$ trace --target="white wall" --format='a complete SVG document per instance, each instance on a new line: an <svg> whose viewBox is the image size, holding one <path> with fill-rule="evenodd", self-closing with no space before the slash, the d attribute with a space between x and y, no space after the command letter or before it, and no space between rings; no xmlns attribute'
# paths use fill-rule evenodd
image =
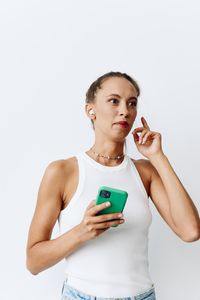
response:
<svg viewBox="0 0 200 300"><path fill-rule="evenodd" d="M35 206L38 187L45 168L51 161L68 157L79 151L88 149L93 141L93 133L89 121L84 114L84 105L85 93L90 83L102 74L111 70L126 72L136 78L141 86L142 94L140 98L138 117L144 114L152 130L161 132L164 151L182 182L192 197L196 207L200 210L199 172L200 162L199 156L200 150L199 136L200 98L199 80L200 64L199 56L200 50L200 5L198 1L171 1L130 1L105 0L97 1L27 1L2 1L0 5L0 75L1 85L0 92L1 106L0 113L1 145L0 166L1 208L0 212L1 260L1 281L0 298L4 300L13 299L21 300L50 299L59 299L64 275L64 261L34 277L25 269L25 248L28 229ZM149 258L151 274L156 286L158 300L200 299L200 259L199 250L200 242L186 243L179 239L170 229L151 203L153 221L150 231ZM136 158L141 157L129 135L128 142L129 154ZM57 225L53 237L58 235Z"/></svg>

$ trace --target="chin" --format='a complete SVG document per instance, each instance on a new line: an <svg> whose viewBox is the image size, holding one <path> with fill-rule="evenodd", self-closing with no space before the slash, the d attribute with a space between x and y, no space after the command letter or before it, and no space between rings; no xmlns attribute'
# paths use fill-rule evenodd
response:
<svg viewBox="0 0 200 300"><path fill-rule="evenodd" d="M117 131L113 132L113 136L120 138L126 138L131 130L131 126L129 129L115 130Z"/></svg>
<svg viewBox="0 0 200 300"><path fill-rule="evenodd" d="M125 142L126 136L127 138L128 132L125 136L125 134L118 134L120 133L113 135L112 134L111 138L113 141L118 142Z"/></svg>

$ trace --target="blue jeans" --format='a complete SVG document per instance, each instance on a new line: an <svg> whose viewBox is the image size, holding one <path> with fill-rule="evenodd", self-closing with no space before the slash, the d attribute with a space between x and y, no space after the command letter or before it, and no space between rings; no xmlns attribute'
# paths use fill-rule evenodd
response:
<svg viewBox="0 0 200 300"><path fill-rule="evenodd" d="M89 295L79 291L68 285L67 284L67 280L65 280L63 284L61 300L156 300L155 289L154 287L151 288L147 291L143 293L133 297L115 298L101 298Z"/></svg>

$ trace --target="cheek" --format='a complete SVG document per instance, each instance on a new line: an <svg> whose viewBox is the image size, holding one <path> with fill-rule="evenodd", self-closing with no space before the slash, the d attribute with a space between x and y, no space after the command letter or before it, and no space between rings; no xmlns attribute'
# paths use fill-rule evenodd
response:
<svg viewBox="0 0 200 300"><path fill-rule="evenodd" d="M134 110L131 114L130 120L131 118L132 122L134 122L137 116L137 110Z"/></svg>
<svg viewBox="0 0 200 300"><path fill-rule="evenodd" d="M110 116L111 117L116 115L116 110L111 107L107 106L108 107L104 107L99 110L99 115L102 117L108 116L108 117Z"/></svg>
<svg viewBox="0 0 200 300"><path fill-rule="evenodd" d="M137 109L136 107L133 111L133 113L132 113L135 118L137 115Z"/></svg>

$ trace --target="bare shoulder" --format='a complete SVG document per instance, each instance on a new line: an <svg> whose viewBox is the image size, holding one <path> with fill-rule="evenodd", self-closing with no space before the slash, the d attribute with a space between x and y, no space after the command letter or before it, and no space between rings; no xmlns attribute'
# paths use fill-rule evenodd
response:
<svg viewBox="0 0 200 300"><path fill-rule="evenodd" d="M67 159L62 159L53 161L48 164L45 170L39 187L37 200L36 211L41 211L41 207L46 207L45 209L52 213L53 213L53 221L57 218L63 206L63 199L65 191L66 182L69 182L69 179L75 167L76 161L76 157L71 157Z"/></svg>
<svg viewBox="0 0 200 300"><path fill-rule="evenodd" d="M77 160L75 156L64 159L62 159L53 161L48 164L45 171L51 175L57 175L61 174L62 175L67 172L69 172L74 168L74 164L75 166Z"/></svg>
<svg viewBox="0 0 200 300"><path fill-rule="evenodd" d="M76 159L73 157L66 159L56 160L49 163L46 168L40 184L37 197L37 201L35 210L30 227L29 232L27 245L27 249L31 248L35 244L40 241L49 240L51 236L52 230L63 206L63 195L65 191L65 181L69 178L72 171L73 171Z"/></svg>
<svg viewBox="0 0 200 300"><path fill-rule="evenodd" d="M153 172L155 172L155 169L151 163L148 159L141 159L135 160L131 158L131 159L134 163L138 170L140 170L143 174L143 172L149 176L149 181L150 179L150 178Z"/></svg>
<svg viewBox="0 0 200 300"><path fill-rule="evenodd" d="M64 159L62 159L53 161L48 164L45 171L45 176L47 177L51 177L51 178L56 180L59 185L60 182L61 186L61 191L62 189L62 183L64 184L70 175L73 173L77 166L77 160L75 156Z"/></svg>
<svg viewBox="0 0 200 300"><path fill-rule="evenodd" d="M59 185L59 187L61 195L60 202L61 200L61 210L63 210L69 203L73 195L74 194L78 184L78 162L76 156L75 156L64 159L51 162L48 167L50 170L48 171L54 173L56 181L58 181L55 183Z"/></svg>

